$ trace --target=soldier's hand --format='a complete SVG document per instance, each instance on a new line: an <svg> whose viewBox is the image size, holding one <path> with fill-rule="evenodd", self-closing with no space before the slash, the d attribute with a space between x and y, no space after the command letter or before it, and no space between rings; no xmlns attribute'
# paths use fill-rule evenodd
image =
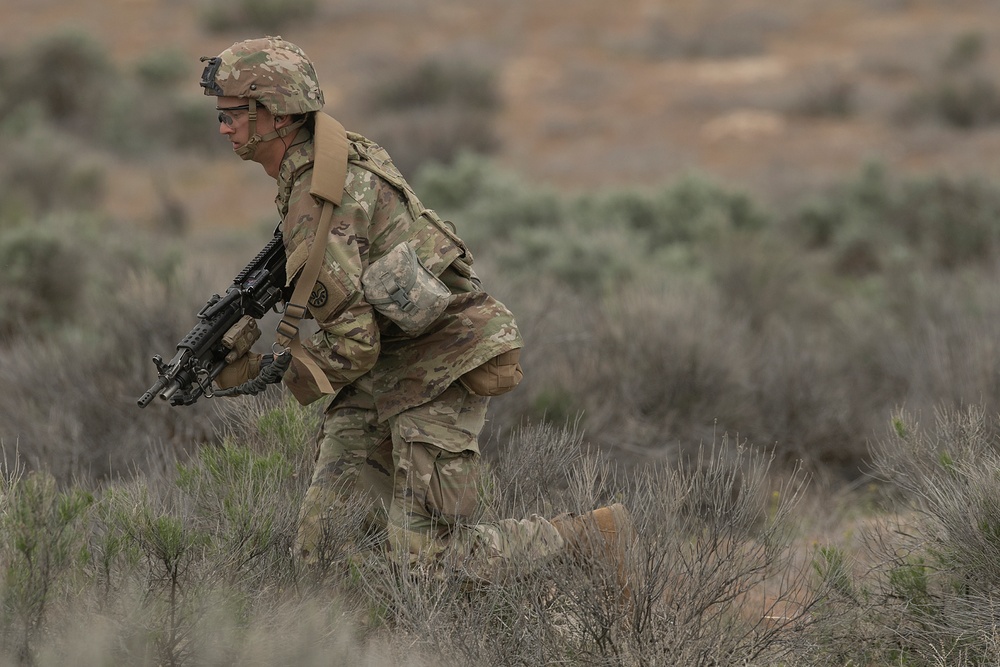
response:
<svg viewBox="0 0 1000 667"><path fill-rule="evenodd" d="M248 352L226 366L223 370L217 377L215 381L219 388L226 389L240 385L249 380L256 378L260 372L262 359L262 355L254 352Z"/></svg>

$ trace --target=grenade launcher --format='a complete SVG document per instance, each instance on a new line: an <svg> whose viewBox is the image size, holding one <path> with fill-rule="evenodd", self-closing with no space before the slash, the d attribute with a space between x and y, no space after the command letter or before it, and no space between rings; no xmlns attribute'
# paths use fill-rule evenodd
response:
<svg viewBox="0 0 1000 667"><path fill-rule="evenodd" d="M159 354L152 357L157 369L158 379L137 401L140 408L148 406L157 395L175 406L192 404L203 395L212 396L211 383L231 361L248 350L256 338L240 337L244 340L235 342L226 334L245 318L253 318L246 324L258 334L255 322L276 306L282 298L285 285L285 252L280 230L276 228L274 236L257 255L236 277L223 297L215 293L197 315L198 321L193 328L176 346L176 355L165 364Z"/></svg>

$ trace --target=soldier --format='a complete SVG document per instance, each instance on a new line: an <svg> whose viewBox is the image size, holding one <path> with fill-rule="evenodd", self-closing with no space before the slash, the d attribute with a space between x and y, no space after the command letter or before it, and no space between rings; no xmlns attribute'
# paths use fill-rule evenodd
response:
<svg viewBox="0 0 1000 667"><path fill-rule="evenodd" d="M450 225L424 207L382 147L346 129L322 110L324 100L313 65L301 49L277 36L238 42L207 62L201 83L206 95L217 96L219 129L242 159L257 162L278 184L277 204L287 256L287 278L293 289L278 336L289 342L292 358L282 381L302 405L333 396L326 408L314 474L301 509L295 550L306 563L322 558L324 522L339 521L354 493L369 499L369 523L387 534L387 550L395 558L412 563L445 563L472 579L492 579L504 571L526 572L576 543L587 526L603 527L614 540L628 515L619 505L579 517L549 521L538 516L476 524L480 467L479 435L484 423L489 397L513 389L521 379L519 351L523 343L511 311L487 293L472 268L473 257ZM233 387L257 376L270 357L251 352L229 365L217 380L221 388ZM317 332L299 342L297 317L314 318Z"/></svg>

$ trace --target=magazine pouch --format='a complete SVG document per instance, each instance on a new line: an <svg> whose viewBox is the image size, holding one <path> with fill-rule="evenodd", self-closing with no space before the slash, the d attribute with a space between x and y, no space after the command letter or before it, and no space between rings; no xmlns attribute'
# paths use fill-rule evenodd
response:
<svg viewBox="0 0 1000 667"><path fill-rule="evenodd" d="M376 261L372 262L362 275L362 284L366 301L410 336L419 335L443 314L451 299L451 292L443 282L424 267L409 242L401 242Z"/></svg>

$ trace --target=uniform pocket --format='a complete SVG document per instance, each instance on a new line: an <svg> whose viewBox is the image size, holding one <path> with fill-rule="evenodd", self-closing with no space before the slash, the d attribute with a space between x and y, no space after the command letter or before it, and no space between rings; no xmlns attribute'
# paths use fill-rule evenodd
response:
<svg viewBox="0 0 1000 667"><path fill-rule="evenodd" d="M468 450L458 453L437 449L429 481L426 498L426 509L432 517L444 519L448 524L465 523L477 515L480 469L477 453Z"/></svg>
<svg viewBox="0 0 1000 667"><path fill-rule="evenodd" d="M405 475L406 488L396 495L413 504L415 512L452 524L464 522L475 515L479 506L480 477L481 471L478 436L484 425L488 399L471 395L459 385L455 384L429 403L410 409L392 419L392 435L399 474Z"/></svg>

